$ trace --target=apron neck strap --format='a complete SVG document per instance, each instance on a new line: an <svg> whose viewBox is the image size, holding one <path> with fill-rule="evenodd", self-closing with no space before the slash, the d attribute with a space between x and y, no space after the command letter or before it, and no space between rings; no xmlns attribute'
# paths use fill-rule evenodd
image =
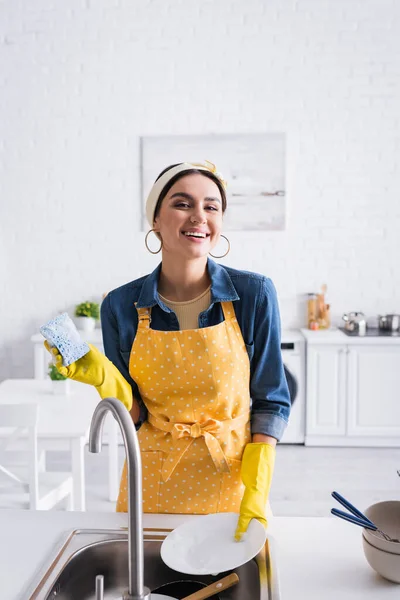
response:
<svg viewBox="0 0 400 600"><path fill-rule="evenodd" d="M136 311L137 309L139 323L138 324L138 328L144 329L148 329L150 328L151 316L151 309L147 307L144 307L138 308L135 303Z"/></svg>
<svg viewBox="0 0 400 600"><path fill-rule="evenodd" d="M223 310L224 318L226 321L235 319L235 312L233 307L233 303L230 301L226 301L228 302L221 302L222 310Z"/></svg>
<svg viewBox="0 0 400 600"><path fill-rule="evenodd" d="M149 329L151 321L151 309L147 307L138 308L135 304L138 315L139 322L138 327L142 329ZM231 320L235 320L235 312L231 300L226 302L221 302L222 309L225 321Z"/></svg>

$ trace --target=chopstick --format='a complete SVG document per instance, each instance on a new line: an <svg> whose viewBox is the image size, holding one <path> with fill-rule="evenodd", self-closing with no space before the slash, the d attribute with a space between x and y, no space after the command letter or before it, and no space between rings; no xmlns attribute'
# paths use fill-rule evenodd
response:
<svg viewBox="0 0 400 600"><path fill-rule="evenodd" d="M376 531L377 527L370 522L339 510L335 508L331 508L331 514L338 517L355 524L370 530Z"/></svg>
<svg viewBox="0 0 400 600"><path fill-rule="evenodd" d="M377 529L376 525L371 521L360 511L355 507L347 500L337 492L333 491L331 495L336 500L345 508L346 508L354 515L365 522L369 523L375 530ZM336 510L335 508L331 510ZM341 512L343 511L338 511Z"/></svg>

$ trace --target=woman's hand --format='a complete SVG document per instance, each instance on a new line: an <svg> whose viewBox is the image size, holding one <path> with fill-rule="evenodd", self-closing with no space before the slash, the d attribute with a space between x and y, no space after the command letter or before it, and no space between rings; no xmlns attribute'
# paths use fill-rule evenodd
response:
<svg viewBox="0 0 400 600"><path fill-rule="evenodd" d="M245 490L240 507L240 513L237 528L235 534L235 538L238 542L247 530L251 519L256 518L265 526L267 525L266 513L266 507L273 474L275 458L275 447L268 443L258 442L247 444L243 453L241 469L241 477L245 486Z"/></svg>
<svg viewBox="0 0 400 600"><path fill-rule="evenodd" d="M87 384L95 386L101 398L114 397L118 398L125 406L130 411L132 407L132 388L120 372L110 360L94 346L89 344L90 351L78 360L70 365L66 367L62 365L62 357L57 348L51 348L46 340L44 344L46 348L56 359L56 367L59 372L66 377Z"/></svg>
<svg viewBox="0 0 400 600"><path fill-rule="evenodd" d="M97 386L101 385L104 381L104 377L108 364L112 364L107 357L103 354L94 346L89 344L90 351L78 360L68 366L63 365L61 355L56 347L50 347L46 340L44 344L47 350L55 357L57 370L65 377L87 384Z"/></svg>

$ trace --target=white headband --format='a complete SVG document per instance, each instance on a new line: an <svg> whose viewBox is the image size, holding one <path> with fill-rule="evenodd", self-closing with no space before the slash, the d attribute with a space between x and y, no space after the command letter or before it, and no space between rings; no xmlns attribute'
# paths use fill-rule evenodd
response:
<svg viewBox="0 0 400 600"><path fill-rule="evenodd" d="M154 214L161 192L169 181L177 174L184 171L195 169L207 171L213 173L219 180L224 188L226 188L226 183L223 179L221 174L217 170L214 164L208 161L204 162L208 164L194 163L182 163L170 169L166 172L154 183L146 200L146 216L151 228L153 227L154 221Z"/></svg>

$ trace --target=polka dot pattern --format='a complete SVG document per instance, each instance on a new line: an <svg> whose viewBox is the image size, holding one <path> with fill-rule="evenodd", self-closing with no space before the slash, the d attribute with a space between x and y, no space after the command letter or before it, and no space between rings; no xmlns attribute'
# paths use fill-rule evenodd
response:
<svg viewBox="0 0 400 600"><path fill-rule="evenodd" d="M149 412L148 420L141 427L138 433L142 460L143 512L156 513L204 514L216 512L238 512L244 489L240 476L241 459L245 446L250 440L250 397L249 393L250 367L247 352L231 301L222 304L225 320L220 324L206 328L168 332L150 329L150 309L138 309L139 325L130 356L130 374L138 385L143 400ZM116 511L127 511L127 490L126 465L124 465Z"/></svg>

